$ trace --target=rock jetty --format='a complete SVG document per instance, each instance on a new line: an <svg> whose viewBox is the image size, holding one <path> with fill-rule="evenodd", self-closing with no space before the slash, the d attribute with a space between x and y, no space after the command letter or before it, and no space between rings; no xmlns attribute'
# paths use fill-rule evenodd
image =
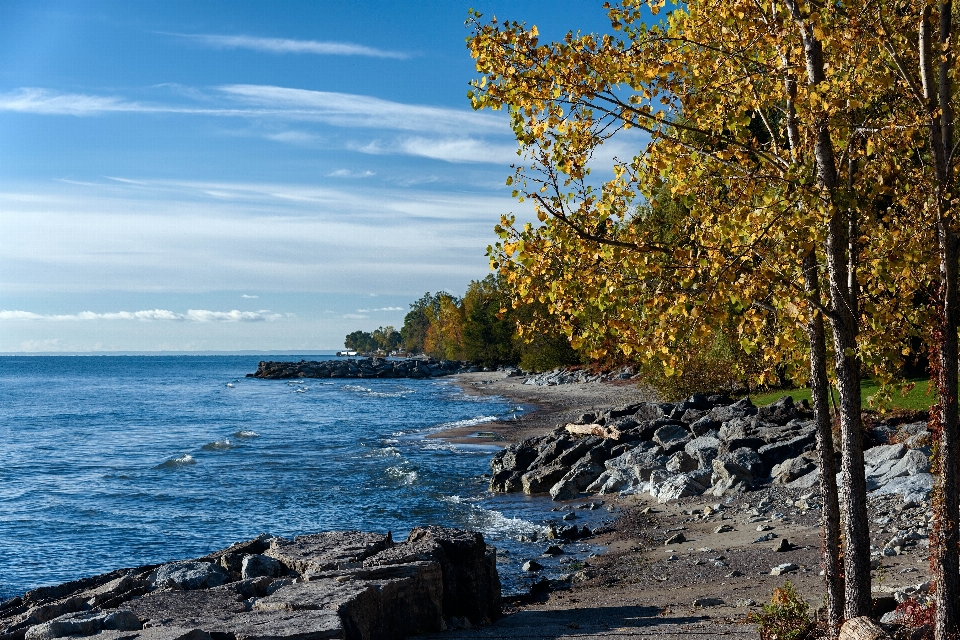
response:
<svg viewBox="0 0 960 640"><path fill-rule="evenodd" d="M352 531L302 535L291 540L263 535L201 558L121 570L52 587L42 587L0 604L0 640L35 640L83 636L96 640L273 640L288 639L398 640L413 635L486 624L501 616L500 583L496 566L496 550L486 545L480 533L436 527L418 527L401 543L395 543L390 536Z"/></svg>
<svg viewBox="0 0 960 640"><path fill-rule="evenodd" d="M810 408L804 400L796 405L788 395L767 406L755 407L747 397L736 401L724 394L696 394L678 403L645 402L616 407L594 414L585 414L547 434L530 438L505 448L491 460L491 492L549 493L554 500L570 500L585 494L648 493L662 503L694 495L728 496L767 484L782 484L794 488L817 488L819 472L815 450L816 428ZM904 424L892 419L875 425L864 439L867 486L875 495L900 494L907 503L926 499L934 483L929 470L929 437L926 420Z"/></svg>
<svg viewBox="0 0 960 640"><path fill-rule="evenodd" d="M270 379L311 378L413 378L418 379L451 375L461 373L471 373L487 370L463 361L416 359L391 360L384 358L373 357L369 358L318 361L282 362L260 361L256 372L246 377Z"/></svg>

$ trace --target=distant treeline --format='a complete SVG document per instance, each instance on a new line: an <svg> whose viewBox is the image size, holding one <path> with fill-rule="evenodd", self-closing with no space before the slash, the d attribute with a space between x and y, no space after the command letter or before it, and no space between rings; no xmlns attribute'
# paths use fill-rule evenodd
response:
<svg viewBox="0 0 960 640"><path fill-rule="evenodd" d="M372 332L356 331L346 336L345 347L363 352L404 350L413 354L424 354L439 359L466 360L486 366L519 365L523 370L538 371L564 365L581 363L582 357L571 345L565 334L559 330L520 334L517 326L532 326L534 317L550 324L545 305L537 302L515 305L495 273L481 280L470 283L462 298L446 292L427 293L411 305L399 332L393 326L381 327Z"/></svg>

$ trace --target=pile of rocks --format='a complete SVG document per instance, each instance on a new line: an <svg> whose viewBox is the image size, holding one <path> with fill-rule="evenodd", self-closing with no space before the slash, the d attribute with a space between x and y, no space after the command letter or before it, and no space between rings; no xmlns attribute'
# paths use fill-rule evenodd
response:
<svg viewBox="0 0 960 640"><path fill-rule="evenodd" d="M544 386L554 386L558 385L591 383L630 379L634 377L634 370L630 367L625 367L609 372L592 372L586 369L581 369L560 368L527 377L524 381L525 385Z"/></svg>
<svg viewBox="0 0 960 640"><path fill-rule="evenodd" d="M496 567L496 549L487 546L479 533L425 526L413 530L405 543L395 544L389 535L354 532L327 532L287 540L265 535L198 559L118 571L57 586L40 588L0 604L0 640L42 640L72 636L89 636L98 640L223 640L292 639L397 640L412 635L488 623L500 617L500 583Z"/></svg>
<svg viewBox="0 0 960 640"><path fill-rule="evenodd" d="M246 377L270 379L313 378L413 378L417 379L451 375L459 373L470 373L484 370L463 361L416 359L393 360L373 357L369 358L318 361L282 362L260 361L256 372Z"/></svg>
<svg viewBox="0 0 960 640"><path fill-rule="evenodd" d="M597 414L585 414L573 423L562 425L550 433L517 443L498 453L491 462L491 492L549 493L556 500L570 500L585 492L603 494L648 492L662 502L700 494L724 496L767 483L784 484L794 488L811 488L817 483L816 426L806 401L797 404L788 396L759 409L747 398L735 401L725 394L696 394L678 403L645 402L612 408ZM920 422L893 428L888 424L877 425L873 438L865 438L868 489L879 494L896 493L916 502L926 497L932 485L924 442L926 422ZM888 444L877 443L900 439L905 441Z"/></svg>

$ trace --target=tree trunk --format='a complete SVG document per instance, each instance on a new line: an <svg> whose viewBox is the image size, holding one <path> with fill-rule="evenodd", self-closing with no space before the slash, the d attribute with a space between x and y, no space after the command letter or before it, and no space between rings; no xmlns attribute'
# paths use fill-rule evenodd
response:
<svg viewBox="0 0 960 640"><path fill-rule="evenodd" d="M842 458L841 470L842 478L841 493L844 509L844 562L845 618L852 618L869 615L872 608L871 593L869 524L866 505L866 490L862 441L860 382L860 362L857 356L857 320L853 315L848 288L846 221L834 213L827 245L827 256L831 301L831 322L834 344L837 384L840 401L839 413L840 417Z"/></svg>
<svg viewBox="0 0 960 640"><path fill-rule="evenodd" d="M958 523L960 519L960 500L958 496L958 471L959 447L957 390L958 382L958 288L957 284L958 270L957 236L949 231L946 221L941 220L939 227L941 254L942 323L939 350L939 380L940 436L939 443L940 465L940 507L938 517L937 537L933 548L937 606L935 622L935 637L939 640L956 637L958 621L958 595L960 591L960 567Z"/></svg>
<svg viewBox="0 0 960 640"><path fill-rule="evenodd" d="M827 360L823 315L811 305L811 315L807 324L807 330L810 349L810 361L811 373L810 384L817 427L817 450L820 460L822 508L823 561L827 595L826 601L827 609L828 637L836 637L844 618L844 589L840 561L840 518L832 426L828 396ZM806 291L812 302L820 304L820 290L817 260L815 250L811 250L803 260Z"/></svg>
<svg viewBox="0 0 960 640"><path fill-rule="evenodd" d="M814 149L817 185L822 189L825 203L831 210L826 247L831 312L830 317L833 335L840 408L842 451L842 496L844 509L844 560L845 618L852 618L869 615L871 611L869 528L866 506L866 490L861 435L859 359L857 353L858 320L850 287L848 231L850 221L838 207L835 196L838 184L838 173L829 121L826 114L819 114L814 126ZM808 84L814 86L826 80L823 46L795 0L785 0L787 7L798 27L804 50Z"/></svg>

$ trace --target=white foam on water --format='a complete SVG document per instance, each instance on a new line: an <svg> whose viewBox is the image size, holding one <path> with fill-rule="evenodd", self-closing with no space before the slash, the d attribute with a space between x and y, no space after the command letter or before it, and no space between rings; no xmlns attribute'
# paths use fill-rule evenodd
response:
<svg viewBox="0 0 960 640"><path fill-rule="evenodd" d="M161 469L176 468L196 464L196 460L189 454L184 454L184 455L167 460L154 468Z"/></svg>
<svg viewBox="0 0 960 640"><path fill-rule="evenodd" d="M405 485L411 485L415 483L418 477L417 471L408 470L401 466L393 466L386 469L387 476L400 482Z"/></svg>
<svg viewBox="0 0 960 640"><path fill-rule="evenodd" d="M371 449L368 453L364 454L364 457L395 457L397 458L402 457L400 451L397 447L391 446Z"/></svg>
<svg viewBox="0 0 960 640"><path fill-rule="evenodd" d="M484 509L476 505L470 505L471 510L467 517L469 527L485 534L520 541L526 541L545 535L545 527L520 518L505 516L502 512Z"/></svg>
<svg viewBox="0 0 960 640"><path fill-rule="evenodd" d="M499 420L498 416L478 416L480 417L470 418L438 425L434 428L441 429L460 428L473 426Z"/></svg>
<svg viewBox="0 0 960 640"><path fill-rule="evenodd" d="M369 393L373 390L359 385L354 385L348 384L341 387L342 390L360 393Z"/></svg>
<svg viewBox="0 0 960 640"><path fill-rule="evenodd" d="M243 430L230 434L234 437L241 438L255 438L260 437L259 434L254 431L250 430Z"/></svg>

